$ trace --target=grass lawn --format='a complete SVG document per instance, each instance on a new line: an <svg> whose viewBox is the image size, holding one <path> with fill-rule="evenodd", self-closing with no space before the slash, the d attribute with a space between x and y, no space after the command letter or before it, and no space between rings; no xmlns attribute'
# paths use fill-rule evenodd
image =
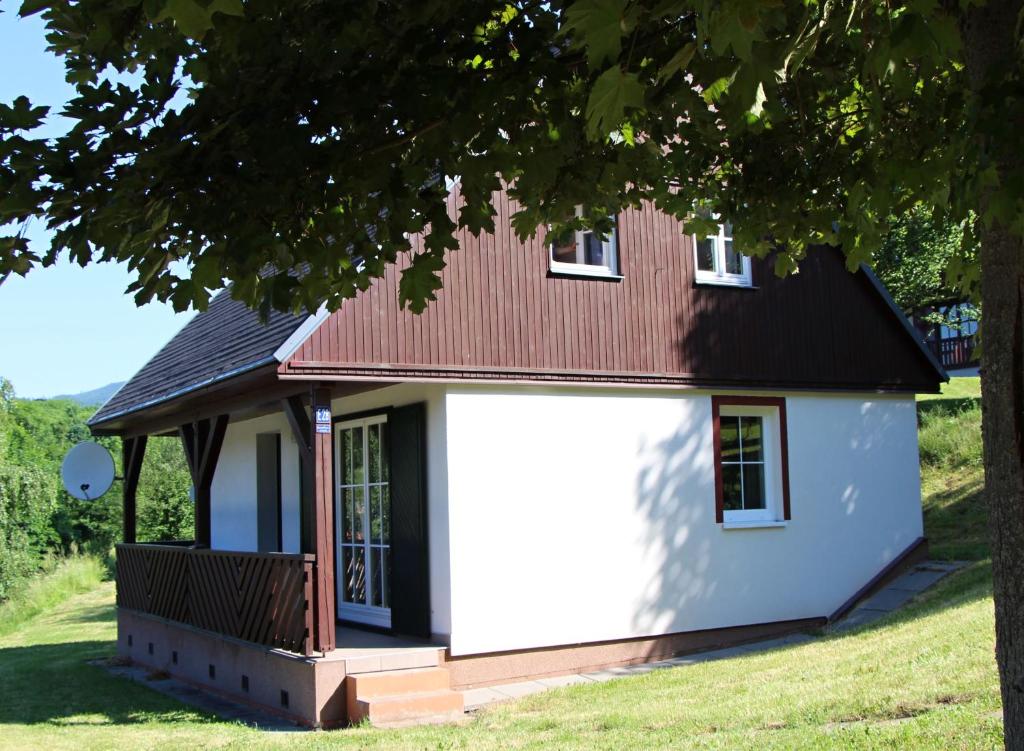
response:
<svg viewBox="0 0 1024 751"><path fill-rule="evenodd" d="M936 441L950 438L933 423L954 414L962 430L972 430L971 408L948 411L950 400L974 398L959 394L922 409L922 474L926 489L926 521L935 552L970 557L973 563L888 620L842 636L827 636L802 646L718 662L664 670L608 682L556 690L483 711L462 725L381 731L363 727L323 733L266 733L219 721L87 664L87 660L114 653L113 585L108 582L69 599L0 639L0 747L61 749L208 748L380 748L425 749L572 748L821 749L982 749L1002 746L1000 707L994 650L990 572L983 540L959 533L964 524L973 531L982 512L974 488L981 468L968 461L969 445L955 459L925 460L924 433L934 429ZM952 468L959 480L945 483Z"/></svg>
<svg viewBox="0 0 1024 751"><path fill-rule="evenodd" d="M978 377L953 378L939 395L922 395L919 399L919 436L925 525L932 556L941 559L976 560L986 558L989 554L982 490L984 486L981 434L980 382Z"/></svg>

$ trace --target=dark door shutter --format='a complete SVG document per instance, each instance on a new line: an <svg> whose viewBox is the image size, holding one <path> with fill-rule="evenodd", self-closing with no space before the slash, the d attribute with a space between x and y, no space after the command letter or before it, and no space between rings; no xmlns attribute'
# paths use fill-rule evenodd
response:
<svg viewBox="0 0 1024 751"><path fill-rule="evenodd" d="M281 489L280 456L281 437L279 433L264 433L257 435L257 548L259 552L281 551Z"/></svg>
<svg viewBox="0 0 1024 751"><path fill-rule="evenodd" d="M398 633L430 638L431 621L428 558L426 478L425 402L395 408L388 415L388 454L390 477L391 515L391 549L392 563L390 591L392 630Z"/></svg>

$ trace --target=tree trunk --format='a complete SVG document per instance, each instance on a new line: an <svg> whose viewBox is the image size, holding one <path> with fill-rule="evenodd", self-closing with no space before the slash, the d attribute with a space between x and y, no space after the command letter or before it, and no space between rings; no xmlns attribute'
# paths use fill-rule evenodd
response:
<svg viewBox="0 0 1024 751"><path fill-rule="evenodd" d="M1024 243L1001 223L979 224L981 244L982 356L982 401L985 477L993 567L997 659L1000 677L1006 749L1024 749ZM982 6L973 6L967 11L962 28L970 87L977 103L992 102L992 92L983 92L985 85L1021 73L1014 40L1023 0L991 0ZM1000 135L979 134L981 151L996 164L1003 186L1024 167L1019 146L1020 127L1002 131L1001 138L1014 143L1000 142ZM1007 100L1004 117L1019 119L1020 109ZM982 196L978 214L984 215L990 196Z"/></svg>

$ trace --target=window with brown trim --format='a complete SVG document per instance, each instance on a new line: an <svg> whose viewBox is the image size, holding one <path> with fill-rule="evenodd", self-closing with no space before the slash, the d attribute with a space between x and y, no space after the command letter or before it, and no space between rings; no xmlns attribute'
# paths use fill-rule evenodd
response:
<svg viewBox="0 0 1024 751"><path fill-rule="evenodd" d="M763 526L790 520L788 462L788 443L785 399L776 397L712 396L712 412L715 473L716 521L727 526Z"/></svg>

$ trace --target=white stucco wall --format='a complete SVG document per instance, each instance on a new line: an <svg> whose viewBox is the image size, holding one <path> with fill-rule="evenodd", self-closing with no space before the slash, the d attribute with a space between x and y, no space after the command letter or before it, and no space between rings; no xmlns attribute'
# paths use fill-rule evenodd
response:
<svg viewBox="0 0 1024 751"><path fill-rule="evenodd" d="M450 636L453 654L467 654L625 638L827 615L922 534L915 407L913 397L788 393L787 404L792 519L783 529L725 530L715 522L710 395L693 391L467 386L402 384L333 400L334 416L423 401L427 403L427 470L432 632ZM256 436L263 432L281 432L285 550L299 551L299 488L297 448L283 413L230 424L212 487L212 543L216 549L256 549Z"/></svg>
<svg viewBox="0 0 1024 751"><path fill-rule="evenodd" d="M215 549L246 551L257 551L257 473L256 469L257 435L261 433L281 433L282 537L283 552L300 552L300 527L298 447L283 412L254 419L229 423L215 473L211 490L211 546Z"/></svg>
<svg viewBox="0 0 1024 751"><path fill-rule="evenodd" d="M782 529L724 530L715 520L710 396L695 392L474 387L451 388L445 397L451 596L451 648L456 655L615 639L827 615L922 534L915 409L912 396L787 395L792 520Z"/></svg>

